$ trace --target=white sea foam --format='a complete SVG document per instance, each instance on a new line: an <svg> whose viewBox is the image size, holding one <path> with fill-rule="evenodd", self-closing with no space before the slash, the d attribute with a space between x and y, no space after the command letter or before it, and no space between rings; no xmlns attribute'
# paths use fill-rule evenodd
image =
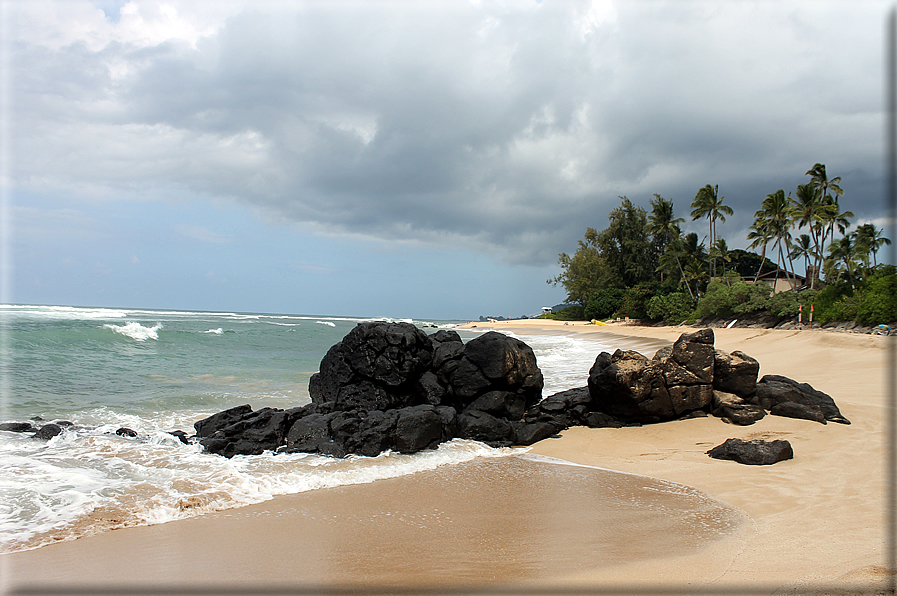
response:
<svg viewBox="0 0 897 596"><path fill-rule="evenodd" d="M164 430L160 422L104 411L109 423L90 429L69 429L48 442L34 441L24 434L0 433L0 491L5 496L0 507L0 552L34 548L62 537L72 539L95 530L92 518L110 509L116 525L153 524L269 500L275 496L336 486L363 483L410 474L480 457L499 457L524 451L520 449L493 449L474 441L456 440L441 445L438 449L410 455L386 452L376 457L349 456L343 460L308 454L265 454L254 456L239 456L229 459L203 453L200 444L185 445ZM136 438L119 437L113 432L121 424L139 431Z"/></svg>
<svg viewBox="0 0 897 596"><path fill-rule="evenodd" d="M48 306L13 305L0 305L0 312L17 316L41 319L57 319L61 320L74 319L86 319L90 320L101 319L118 319L129 316L129 311L118 309L86 307Z"/></svg>
<svg viewBox="0 0 897 596"><path fill-rule="evenodd" d="M223 334L223 329L221 327L214 329L210 329L204 332L204 333L209 334L214 334L219 335Z"/></svg>
<svg viewBox="0 0 897 596"><path fill-rule="evenodd" d="M325 325L332 327L336 327L335 323L334 323L330 321L323 321L317 320L319 321L314 321L318 324Z"/></svg>
<svg viewBox="0 0 897 596"><path fill-rule="evenodd" d="M139 341L144 341L148 339L158 340L158 332L162 327L161 323L157 323L152 327L146 327L136 322L131 322L124 325L105 324L103 327L108 328L115 332Z"/></svg>

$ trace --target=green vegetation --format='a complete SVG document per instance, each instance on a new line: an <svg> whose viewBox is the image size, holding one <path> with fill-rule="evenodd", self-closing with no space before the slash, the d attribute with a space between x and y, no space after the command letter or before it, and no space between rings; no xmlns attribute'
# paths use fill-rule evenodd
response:
<svg viewBox="0 0 897 596"><path fill-rule="evenodd" d="M560 308L559 310L549 313L544 313L536 318L543 319L571 321L581 321L585 319L584 310L582 306L576 305Z"/></svg>
<svg viewBox="0 0 897 596"><path fill-rule="evenodd" d="M574 254L559 254L560 274L547 282L565 287L568 301L576 305L547 316L562 320L625 317L656 320L676 324L706 317L741 317L756 314L796 318L802 306L806 320L812 303L817 322L850 321L865 325L897 321L897 272L893 266L877 264L877 252L891 241L872 222L850 229L854 213L842 209L839 203L844 194L839 177L829 178L824 164L816 164L805 173L811 180L797 186L793 196L781 189L767 195L761 202L747 236L749 250L729 249L725 238L718 233L717 226L735 213L724 202L717 185L707 184L698 190L690 206L692 221L707 218L709 235L702 239L695 233L682 234L680 226L686 220L676 217L673 202L656 193L650 201L650 213L624 196L619 207L611 211L604 231L589 227ZM791 290L772 294L772 287L786 280ZM795 264L804 264L806 284L795 274ZM768 249L779 264L767 258ZM758 280L765 275L771 285Z"/></svg>

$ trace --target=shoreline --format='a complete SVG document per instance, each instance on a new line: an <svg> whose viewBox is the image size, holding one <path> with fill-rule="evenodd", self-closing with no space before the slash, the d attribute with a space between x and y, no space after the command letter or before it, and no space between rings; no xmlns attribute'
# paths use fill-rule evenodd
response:
<svg viewBox="0 0 897 596"><path fill-rule="evenodd" d="M796 589L823 584L860 582L869 590L885 581L887 559L885 530L886 510L886 356L896 338L822 330L782 330L748 328L714 329L716 347L728 351L741 350L760 361L760 374L782 374L830 394L852 425L823 424L769 415L753 425L741 427L710 417L621 429L590 429L578 426L564 431L562 441L547 440L535 445L532 451L581 463L647 475L690 485L749 514L758 530L715 582L721 585L772 585ZM560 331L587 337L648 337L673 341L694 327L644 327L631 324L591 325L537 320L524 320L481 324L488 328L522 333ZM787 439L792 443L796 458L770 466L750 466L712 460L704 452L729 438L754 439Z"/></svg>
<svg viewBox="0 0 897 596"><path fill-rule="evenodd" d="M780 594L823 585L863 585L867 591L883 584L886 558L884 529L885 489L885 355L894 338L822 331L793 331L737 328L714 330L717 347L727 351L742 350L761 361L761 374L783 374L830 394L853 425L847 426L769 416L748 427L732 426L712 417L617 429L575 427L533 446L529 452L590 466L686 484L750 517L741 529L699 553L574 572L539 579L558 586L609 586L613 585L750 587ZM149 541L140 557L162 556L164 549L197 543L193 529L202 526L209 535L237 545L262 527L262 520L290 525L300 521L283 519L308 492L255 505L161 525L125 529L31 551L0 556L0 569L7 582L37 579L34 573L53 563L68 575L67 585L91 581L81 566L96 542L106 543L104 552L123 557L136 538ZM538 320L467 324L482 328L527 333L573 334L635 341L672 342L691 327L601 326ZM787 438L794 447L795 459L769 466L750 466L710 459L704 452L730 438ZM254 570L270 570L271 562L285 564L282 553L269 549L241 553L242 566L220 567L226 585L253 576ZM344 488L360 502L393 486L400 491L423 484L414 474L398 482L384 481ZM170 572L187 578L196 573L195 562L209 560L186 552L181 567ZM236 536L221 536L226 518L245 520ZM337 541L332 537L321 537L325 543ZM352 535L342 537L351 546Z"/></svg>

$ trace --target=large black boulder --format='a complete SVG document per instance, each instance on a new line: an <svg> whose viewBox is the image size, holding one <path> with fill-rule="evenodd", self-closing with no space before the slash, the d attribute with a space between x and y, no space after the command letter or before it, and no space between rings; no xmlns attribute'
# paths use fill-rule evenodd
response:
<svg viewBox="0 0 897 596"><path fill-rule="evenodd" d="M665 368L665 379L668 385L684 385L709 384L713 382L714 368L714 335L712 329L707 328L691 333L682 334L674 344Z"/></svg>
<svg viewBox="0 0 897 596"><path fill-rule="evenodd" d="M252 412L251 406L246 404L222 411L194 423L194 428L196 432L196 436L201 438L210 436L216 432L238 421L248 414Z"/></svg>
<svg viewBox="0 0 897 596"><path fill-rule="evenodd" d="M33 438L44 440L48 440L62 433L62 429L59 425L52 423L41 426L33 436Z"/></svg>
<svg viewBox="0 0 897 596"><path fill-rule="evenodd" d="M511 446L514 442L515 434L510 422L506 420L478 410L467 410L459 415L458 420L459 431L457 435L461 438L484 442L492 446Z"/></svg>
<svg viewBox="0 0 897 596"><path fill-rule="evenodd" d="M320 365L320 371L310 378L309 392L313 403L333 402L345 408L356 408L370 410L383 410L418 404L427 398L419 392L420 377L431 367L433 356L433 343L423 331L409 323L368 322L359 324L327 352Z"/></svg>
<svg viewBox="0 0 897 596"><path fill-rule="evenodd" d="M254 413L248 405L226 411L230 414L214 421L214 416L198 422L194 425L201 443L207 451L230 457L237 455L256 455L268 450L274 450L282 445L291 422L291 416L288 411L266 407ZM220 426L225 419L231 423L224 426ZM207 432L214 427L218 427L212 433ZM237 413L241 413L237 419Z"/></svg>
<svg viewBox="0 0 897 596"><path fill-rule="evenodd" d="M446 439L443 415L433 406L429 404L409 407L398 410L395 432L395 449L402 453L414 453L423 449L434 448L441 442Z"/></svg>
<svg viewBox="0 0 897 596"><path fill-rule="evenodd" d="M713 389L720 391L733 394L743 398L751 398L756 392L758 375L760 366L758 361L741 351L735 351L730 354L722 350L716 349L714 357L714 366Z"/></svg>
<svg viewBox="0 0 897 596"><path fill-rule="evenodd" d="M445 375L448 381L451 400L447 405L452 405L460 412L468 409L486 412L512 420L520 420L526 409L540 402L544 381L532 348L520 340L495 332L488 332L464 344L462 352L458 352L456 347L446 354L454 356L456 362L451 372Z"/></svg>
<svg viewBox="0 0 897 596"><path fill-rule="evenodd" d="M716 459L733 460L746 465L768 465L794 458L792 446L787 440L775 440L771 441L757 440L745 441L735 438L730 439L706 452L709 456Z"/></svg>
<svg viewBox="0 0 897 596"><path fill-rule="evenodd" d="M713 394L712 409L711 413L715 416L719 417L726 421L739 425L750 425L765 417L766 411L758 405L749 402L735 394L714 390Z"/></svg>
<svg viewBox="0 0 897 596"><path fill-rule="evenodd" d="M650 360L637 352L618 350L611 354L601 352L590 370L588 380L588 387L595 409L615 417L647 422L656 422L674 418L676 413L664 380L664 361Z"/></svg>
<svg viewBox="0 0 897 596"><path fill-rule="evenodd" d="M824 424L828 421L844 424L850 424L849 420L842 415L834 401L829 395L815 389L811 386L780 375L765 375L757 384L757 389L754 402L774 415L813 420Z"/></svg>

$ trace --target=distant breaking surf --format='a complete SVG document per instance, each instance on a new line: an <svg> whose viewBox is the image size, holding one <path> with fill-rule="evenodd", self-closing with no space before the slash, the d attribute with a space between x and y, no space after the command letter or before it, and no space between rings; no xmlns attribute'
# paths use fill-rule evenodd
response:
<svg viewBox="0 0 897 596"><path fill-rule="evenodd" d="M124 325L105 324L103 327L108 328L115 332L139 341L144 341L148 339L158 340L158 332L162 327L161 323L158 323L152 327L145 327L140 324L135 322L131 322Z"/></svg>

